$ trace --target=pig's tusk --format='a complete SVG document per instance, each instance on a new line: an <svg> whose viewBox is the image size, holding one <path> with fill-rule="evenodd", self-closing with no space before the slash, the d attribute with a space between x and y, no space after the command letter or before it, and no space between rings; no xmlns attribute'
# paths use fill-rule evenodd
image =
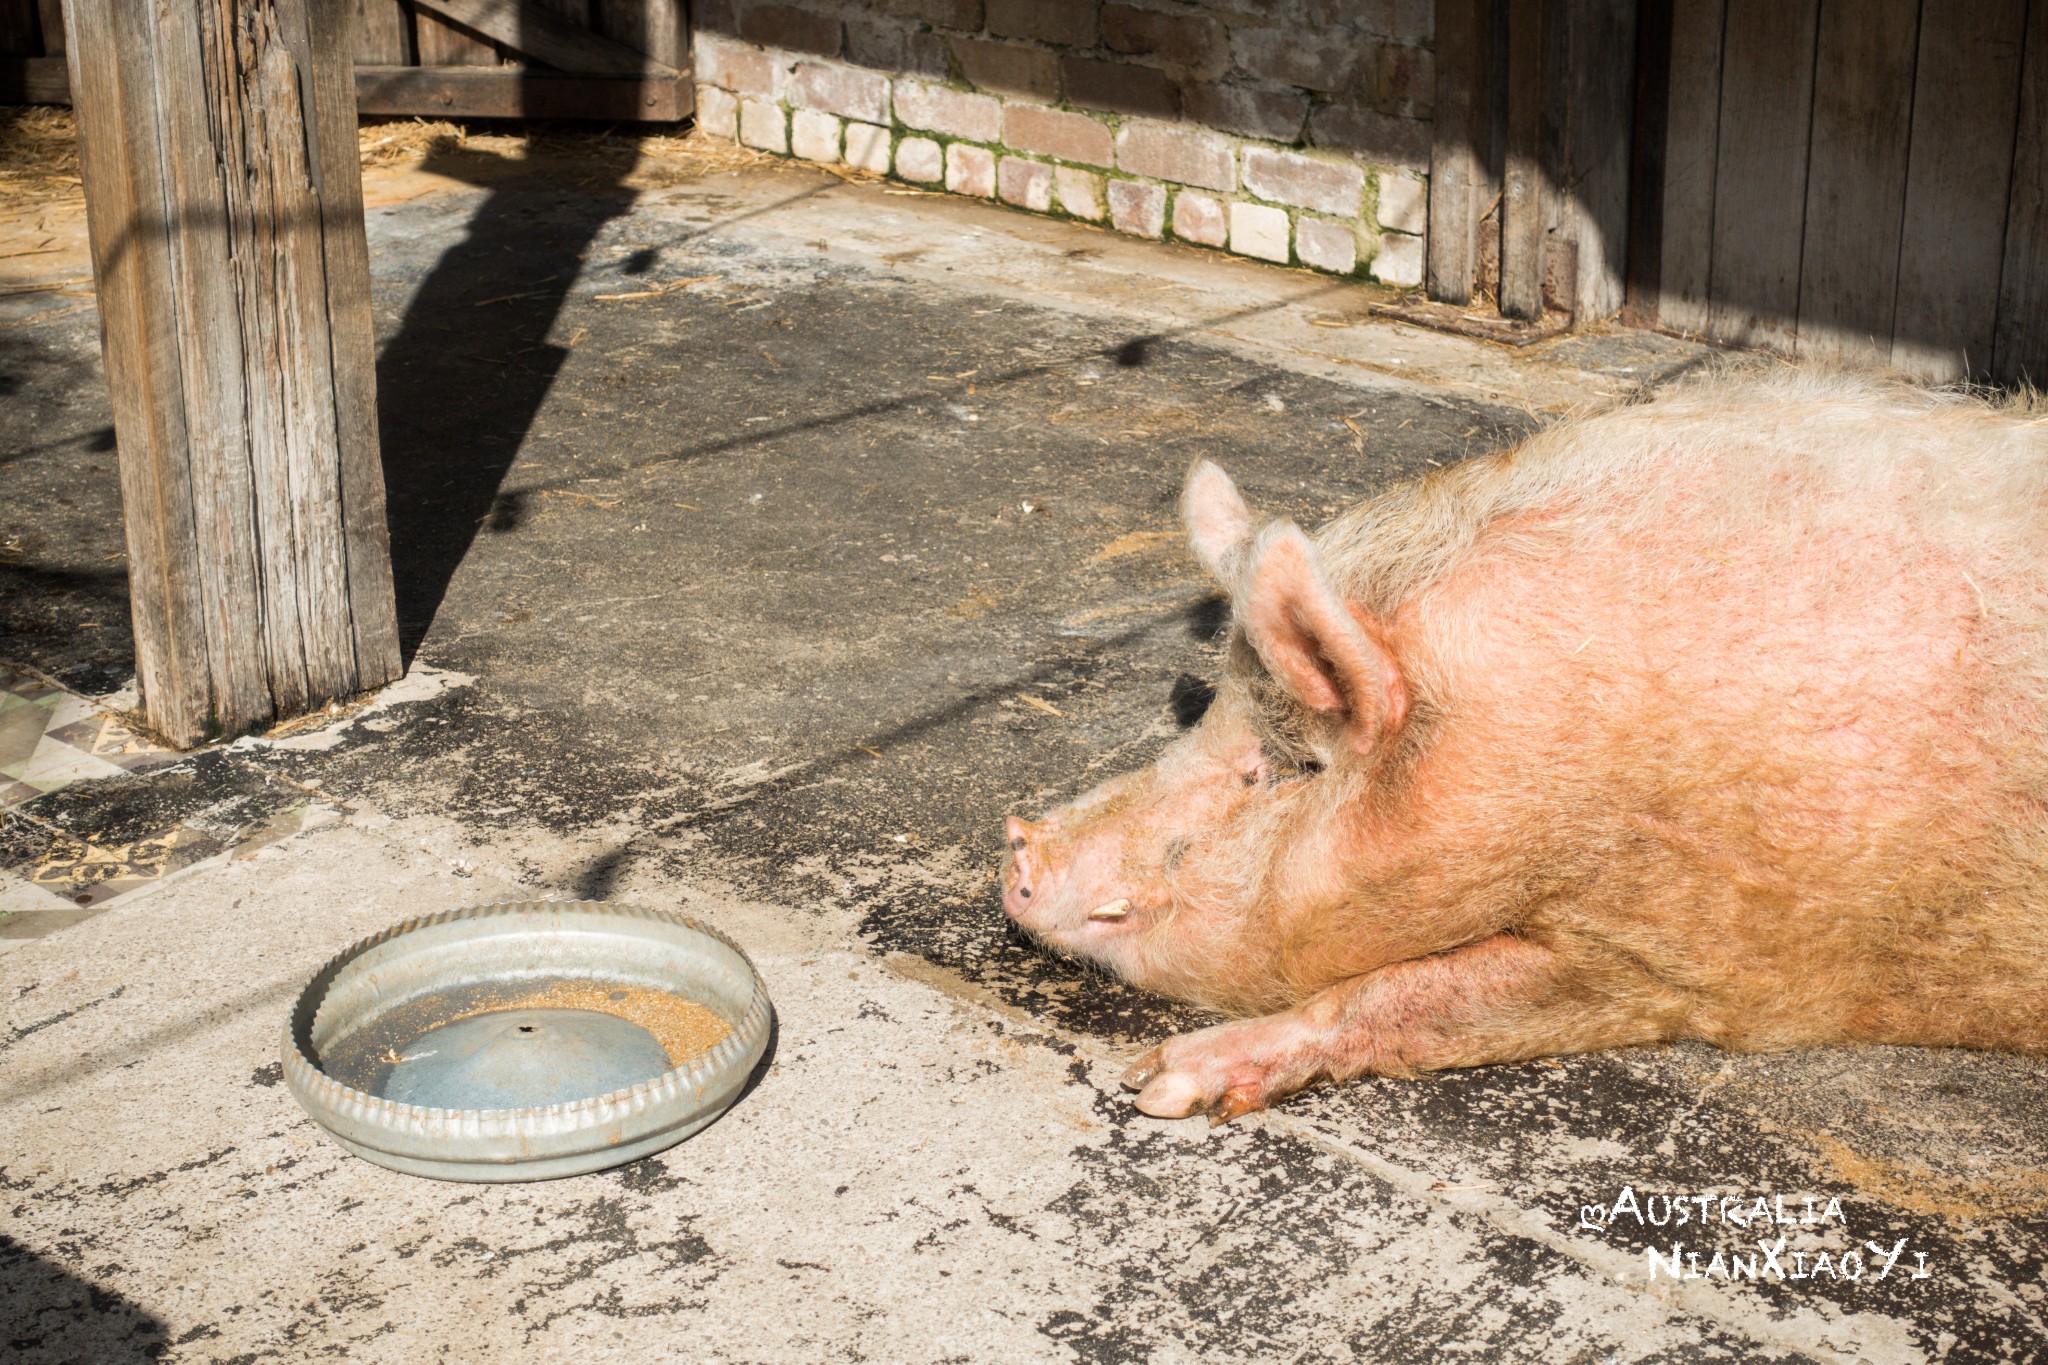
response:
<svg viewBox="0 0 2048 1365"><path fill-rule="evenodd" d="M1131 908L1129 900L1121 898L1095 908L1089 913L1088 919L1092 921L1119 920L1127 916Z"/></svg>

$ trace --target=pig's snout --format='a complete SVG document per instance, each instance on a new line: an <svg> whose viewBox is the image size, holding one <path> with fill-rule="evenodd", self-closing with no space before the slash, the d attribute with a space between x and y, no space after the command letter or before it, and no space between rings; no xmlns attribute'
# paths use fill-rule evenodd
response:
<svg viewBox="0 0 2048 1365"><path fill-rule="evenodd" d="M1103 847L1084 841L1078 849L1062 832L1058 813L1035 823L1009 816L1005 823L1005 839L1008 852L1002 878L1004 910L1014 920L1041 933L1071 933L1087 925L1100 930L1127 920L1134 906L1128 894L1120 894L1098 873Z"/></svg>
<svg viewBox="0 0 2048 1365"><path fill-rule="evenodd" d="M1012 919L1022 920L1031 909L1041 887L1041 846L1051 824L1037 825L1012 816L1005 820L1005 840L1008 853L1003 876L1003 908Z"/></svg>

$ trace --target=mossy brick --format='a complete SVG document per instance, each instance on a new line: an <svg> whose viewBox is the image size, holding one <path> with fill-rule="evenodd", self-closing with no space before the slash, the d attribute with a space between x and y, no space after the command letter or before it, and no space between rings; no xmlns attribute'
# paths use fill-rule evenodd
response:
<svg viewBox="0 0 2048 1365"><path fill-rule="evenodd" d="M1071 162L1107 167L1114 163L1113 136L1106 125L1088 115L1021 104L1005 107L1002 119L1002 141L1017 150Z"/></svg>
<svg viewBox="0 0 2048 1365"><path fill-rule="evenodd" d="M955 142L948 145L945 151L945 187L949 192L976 197L989 198L995 196L995 152L971 144Z"/></svg>
<svg viewBox="0 0 2048 1365"><path fill-rule="evenodd" d="M1100 222L1105 216L1103 177L1074 167L1056 166L1053 173L1056 200L1061 211L1088 222Z"/></svg>
<svg viewBox="0 0 2048 1365"><path fill-rule="evenodd" d="M789 85L789 102L796 107L819 109L842 116L877 123L888 119L890 103L890 81L880 74L843 65L801 61L795 66Z"/></svg>
<svg viewBox="0 0 2048 1365"><path fill-rule="evenodd" d="M1214 247L1225 246L1228 236L1228 224L1224 205L1213 197L1192 191L1183 191L1175 196L1172 213L1172 229L1175 236L1197 244Z"/></svg>
<svg viewBox="0 0 2048 1365"><path fill-rule="evenodd" d="M1180 125L1131 119L1121 126L1116 137L1117 167L1142 176L1226 192L1237 189L1235 159L1231 142L1222 137Z"/></svg>
<svg viewBox="0 0 2048 1365"><path fill-rule="evenodd" d="M1290 260L1290 221L1286 211L1272 206L1240 202L1229 205L1229 249L1235 253L1282 264Z"/></svg>
<svg viewBox="0 0 2048 1365"><path fill-rule="evenodd" d="M1004 106L994 98L924 82L906 80L896 83L894 104L896 120L907 127L980 142L997 142L1001 136Z"/></svg>
<svg viewBox="0 0 2048 1365"><path fill-rule="evenodd" d="M1136 181L1116 180L1107 185L1107 199L1112 224L1119 232L1158 240L1163 235L1167 195L1164 187Z"/></svg>
<svg viewBox="0 0 2048 1365"><path fill-rule="evenodd" d="M1350 161L1324 160L1274 148L1246 147L1242 157L1243 186L1261 198L1337 216L1357 217L1365 180L1363 168Z"/></svg>

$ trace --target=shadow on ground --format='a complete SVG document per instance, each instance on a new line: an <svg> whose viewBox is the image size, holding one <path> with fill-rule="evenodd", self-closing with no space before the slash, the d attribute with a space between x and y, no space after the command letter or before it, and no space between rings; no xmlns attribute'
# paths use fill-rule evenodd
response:
<svg viewBox="0 0 2048 1365"><path fill-rule="evenodd" d="M60 1263L35 1252L13 1238L0 1233L0 1339L11 1358L20 1361L89 1361L113 1365L161 1359L170 1343L164 1323L133 1302L70 1272Z"/></svg>
<svg viewBox="0 0 2048 1365"><path fill-rule="evenodd" d="M525 512L522 502L499 498L499 488L570 353L550 338L590 246L604 226L630 209L637 195L620 183L632 167L629 159L597 157L572 192L555 177L510 175L460 151L439 151L425 159L421 171L488 185L460 241L450 244L412 297L397 333L382 345L378 361L379 416L401 644L408 664L433 621L451 578L479 531L512 531Z"/></svg>

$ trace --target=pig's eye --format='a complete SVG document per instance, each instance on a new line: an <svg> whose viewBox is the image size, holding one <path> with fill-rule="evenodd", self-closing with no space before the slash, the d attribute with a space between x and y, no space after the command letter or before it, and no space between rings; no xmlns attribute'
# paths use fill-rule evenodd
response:
<svg viewBox="0 0 2048 1365"><path fill-rule="evenodd" d="M1313 758L1296 754L1268 739L1262 745L1262 760L1259 766L1259 776L1270 783L1315 776L1323 770L1323 763ZM1249 786L1252 780L1249 775L1246 780Z"/></svg>
<svg viewBox="0 0 2048 1365"><path fill-rule="evenodd" d="M1274 766L1271 779L1275 782L1313 778L1322 772L1323 766L1320 762L1313 759L1293 760L1284 766Z"/></svg>

